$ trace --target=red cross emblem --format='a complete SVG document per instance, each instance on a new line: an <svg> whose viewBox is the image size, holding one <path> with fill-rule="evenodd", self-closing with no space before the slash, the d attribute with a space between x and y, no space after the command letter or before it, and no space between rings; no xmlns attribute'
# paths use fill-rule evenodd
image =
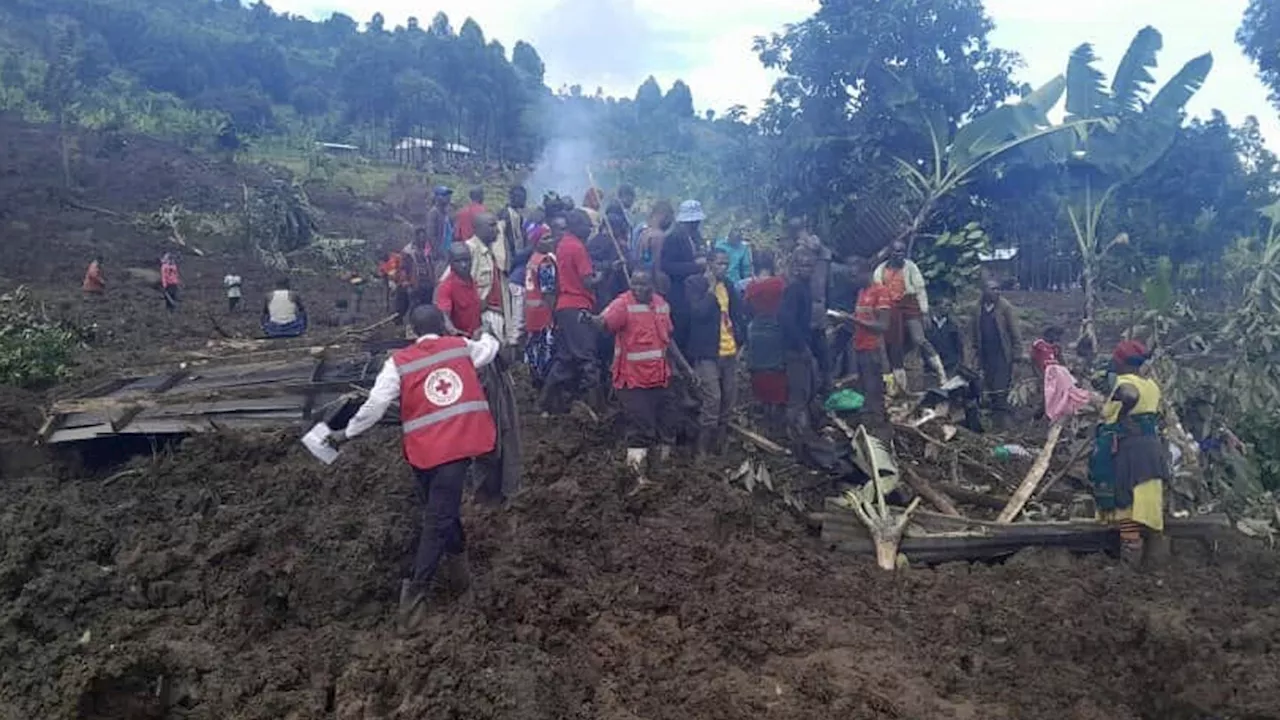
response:
<svg viewBox="0 0 1280 720"><path fill-rule="evenodd" d="M441 395L444 396L448 395L452 388L452 383L442 378L435 384L435 391Z"/></svg>

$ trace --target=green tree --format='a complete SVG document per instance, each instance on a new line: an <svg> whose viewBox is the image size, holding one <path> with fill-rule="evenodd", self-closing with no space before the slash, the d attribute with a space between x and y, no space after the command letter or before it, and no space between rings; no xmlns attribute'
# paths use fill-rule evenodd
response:
<svg viewBox="0 0 1280 720"><path fill-rule="evenodd" d="M1246 54L1258 67L1261 79L1271 90L1271 101L1280 109L1280 7L1272 0L1251 0L1236 36L1237 41L1243 48Z"/></svg>
<svg viewBox="0 0 1280 720"><path fill-rule="evenodd" d="M1038 159L1063 162L1068 188L1067 214L1080 251L1085 302L1080 339L1089 341L1086 347L1097 347L1094 326L1099 278L1107 255L1117 245L1128 240L1123 233L1108 241L1099 231L1107 207L1120 188L1139 177L1164 156L1178 136L1186 104L1201 87L1213 65L1211 53L1189 60L1154 96L1149 93L1154 80L1149 71L1155 67L1163 38L1152 26L1139 30L1118 66L1109 89L1105 85L1105 75L1095 67L1097 59L1090 44L1082 44L1072 54L1067 67L1066 119L1092 121L1083 132L1056 135L1037 149L1042 153Z"/></svg>
<svg viewBox="0 0 1280 720"><path fill-rule="evenodd" d="M945 124L938 136L949 137L965 118L993 108L1019 89L1009 78L1017 56L991 47L988 36L993 27L979 0L829 0L812 17L770 37L756 39L756 49L765 66L783 72L761 117L761 128L773 138L770 162L777 176L770 194L775 207L794 213L807 213L836 228L844 221L843 235L861 234L851 224L867 197L885 197L895 201L900 189L895 158L925 158L933 152L928 134L903 119L903 105L920 103Z"/></svg>

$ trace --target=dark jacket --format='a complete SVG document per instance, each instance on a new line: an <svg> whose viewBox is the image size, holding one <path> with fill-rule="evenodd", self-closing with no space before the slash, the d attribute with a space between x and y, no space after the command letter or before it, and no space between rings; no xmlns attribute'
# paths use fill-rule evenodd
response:
<svg viewBox="0 0 1280 720"><path fill-rule="evenodd" d="M1006 362L1012 364L1021 354L1021 344L1016 313L1011 303L1006 299L1002 297L997 300L993 311L1001 340L1001 348L1003 357ZM983 341L981 329L982 311L983 302L979 301L979 306L974 316L971 329L976 358L980 363L983 356Z"/></svg>
<svg viewBox="0 0 1280 720"><path fill-rule="evenodd" d="M720 324L721 318L719 305L713 293L705 292L698 297L690 299L690 332L686 352L687 361L694 362L698 360L718 359L720 342ZM736 343L741 347L745 342L747 320L744 315L744 304L732 284L726 282L729 302L729 314Z"/></svg>
<svg viewBox="0 0 1280 720"><path fill-rule="evenodd" d="M660 271L668 277L669 285L666 296L674 315L687 315L689 311L689 299L686 294L684 285L687 277L701 273L705 270L695 262L699 238L691 238L677 230L666 237L663 243L660 256Z"/></svg>
<svg viewBox="0 0 1280 720"><path fill-rule="evenodd" d="M782 299L778 316L782 331L784 347L787 352L815 351L813 344L816 334L812 332L813 302L811 283L788 280Z"/></svg>
<svg viewBox="0 0 1280 720"><path fill-rule="evenodd" d="M954 320L947 316L940 327L931 316L925 320L926 337L937 352L945 369L949 372L964 364L964 343L961 330Z"/></svg>

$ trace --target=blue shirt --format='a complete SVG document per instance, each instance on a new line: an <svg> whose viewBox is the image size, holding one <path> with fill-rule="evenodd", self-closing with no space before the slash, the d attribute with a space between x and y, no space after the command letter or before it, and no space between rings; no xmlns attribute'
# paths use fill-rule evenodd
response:
<svg viewBox="0 0 1280 720"><path fill-rule="evenodd" d="M731 284L735 284L752 277L752 264L750 246L745 241L735 246L729 243L727 239L720 239L715 244L715 250L727 253L729 259L728 278Z"/></svg>

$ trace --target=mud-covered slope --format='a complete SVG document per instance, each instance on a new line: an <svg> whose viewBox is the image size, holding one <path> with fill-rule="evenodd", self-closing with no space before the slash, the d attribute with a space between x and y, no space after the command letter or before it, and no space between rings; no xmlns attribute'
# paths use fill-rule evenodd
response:
<svg viewBox="0 0 1280 720"><path fill-rule="evenodd" d="M349 447L340 463L325 469L300 450L294 434L200 437L112 482L9 479L0 488L0 718L746 718L1139 718L1274 717L1280 705L1280 611L1272 607L1280 569L1272 555L1226 556L1213 565L1184 555L1175 569L1141 575L1103 558L1021 557L1003 566L956 566L891 574L822 549L791 516L727 486L713 469L679 466L649 498L624 499L615 488L622 471L599 430L567 420L552 427L535 418L529 428L528 489L507 512L468 508L466 521L476 579L470 597L433 613L424 632L407 638L396 630L393 603L416 521L411 486L391 432L379 432Z"/></svg>

